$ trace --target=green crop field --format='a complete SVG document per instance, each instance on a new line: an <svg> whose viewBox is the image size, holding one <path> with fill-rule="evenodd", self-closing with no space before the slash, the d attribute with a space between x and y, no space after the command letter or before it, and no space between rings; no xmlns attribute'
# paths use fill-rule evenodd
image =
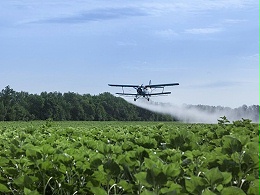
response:
<svg viewBox="0 0 260 195"><path fill-rule="evenodd" d="M153 122L54 122L50 121L28 122L0 122L0 194L23 194L27 195L46 194L95 194L99 195L106 194L139 194L146 195L161 194L174 195L178 194L211 195L217 194L230 195L259 195L259 124L253 124L248 120L243 119L229 124L226 119L222 117L216 125L198 124L187 124L167 122L163 123Z"/></svg>

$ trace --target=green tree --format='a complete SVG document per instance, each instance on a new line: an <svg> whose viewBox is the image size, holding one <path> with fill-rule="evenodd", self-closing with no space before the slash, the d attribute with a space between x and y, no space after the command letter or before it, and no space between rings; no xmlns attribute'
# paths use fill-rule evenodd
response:
<svg viewBox="0 0 260 195"><path fill-rule="evenodd" d="M4 104L4 120L10 121L13 117L12 116L13 110L11 108L14 102L14 93L15 93L13 89L11 89L9 85L5 87L6 88L2 90L1 95L1 99Z"/></svg>
<svg viewBox="0 0 260 195"><path fill-rule="evenodd" d="M5 110L4 105L2 101L0 101L0 121L4 121L5 115Z"/></svg>

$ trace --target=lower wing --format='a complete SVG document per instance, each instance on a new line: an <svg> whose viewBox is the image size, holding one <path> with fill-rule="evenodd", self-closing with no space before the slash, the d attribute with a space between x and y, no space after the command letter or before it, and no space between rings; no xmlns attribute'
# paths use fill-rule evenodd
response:
<svg viewBox="0 0 260 195"><path fill-rule="evenodd" d="M163 92L159 93L149 93L143 95L145 96L149 96L164 95L171 94L171 92ZM135 96L144 96L136 93L135 93L115 93L118 95Z"/></svg>

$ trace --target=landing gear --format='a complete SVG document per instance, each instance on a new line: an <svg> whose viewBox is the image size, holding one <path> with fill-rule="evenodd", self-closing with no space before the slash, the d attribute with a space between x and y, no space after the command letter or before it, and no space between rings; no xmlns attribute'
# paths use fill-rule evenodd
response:
<svg viewBox="0 0 260 195"><path fill-rule="evenodd" d="M147 97L143 96L148 102L150 99L151 98ZM134 98L134 102L135 101L138 99L139 99L140 96L138 96Z"/></svg>

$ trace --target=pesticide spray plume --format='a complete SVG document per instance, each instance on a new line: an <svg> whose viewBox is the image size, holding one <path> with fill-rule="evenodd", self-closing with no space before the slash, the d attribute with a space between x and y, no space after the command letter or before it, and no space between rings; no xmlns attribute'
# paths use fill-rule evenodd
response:
<svg viewBox="0 0 260 195"><path fill-rule="evenodd" d="M226 116L228 120L232 122L232 121L241 120L242 118L251 120L255 123L259 123L259 106L252 106L252 108L245 105L241 107L233 109L228 107L215 106L211 106L197 105L198 106L182 104L184 105L176 105L168 103L162 103L150 101L149 102L145 100L139 99L141 100L136 102L128 101L131 103L139 107L155 112L164 114L168 114L180 121L187 123L206 123L210 124L217 123L220 117Z"/></svg>

